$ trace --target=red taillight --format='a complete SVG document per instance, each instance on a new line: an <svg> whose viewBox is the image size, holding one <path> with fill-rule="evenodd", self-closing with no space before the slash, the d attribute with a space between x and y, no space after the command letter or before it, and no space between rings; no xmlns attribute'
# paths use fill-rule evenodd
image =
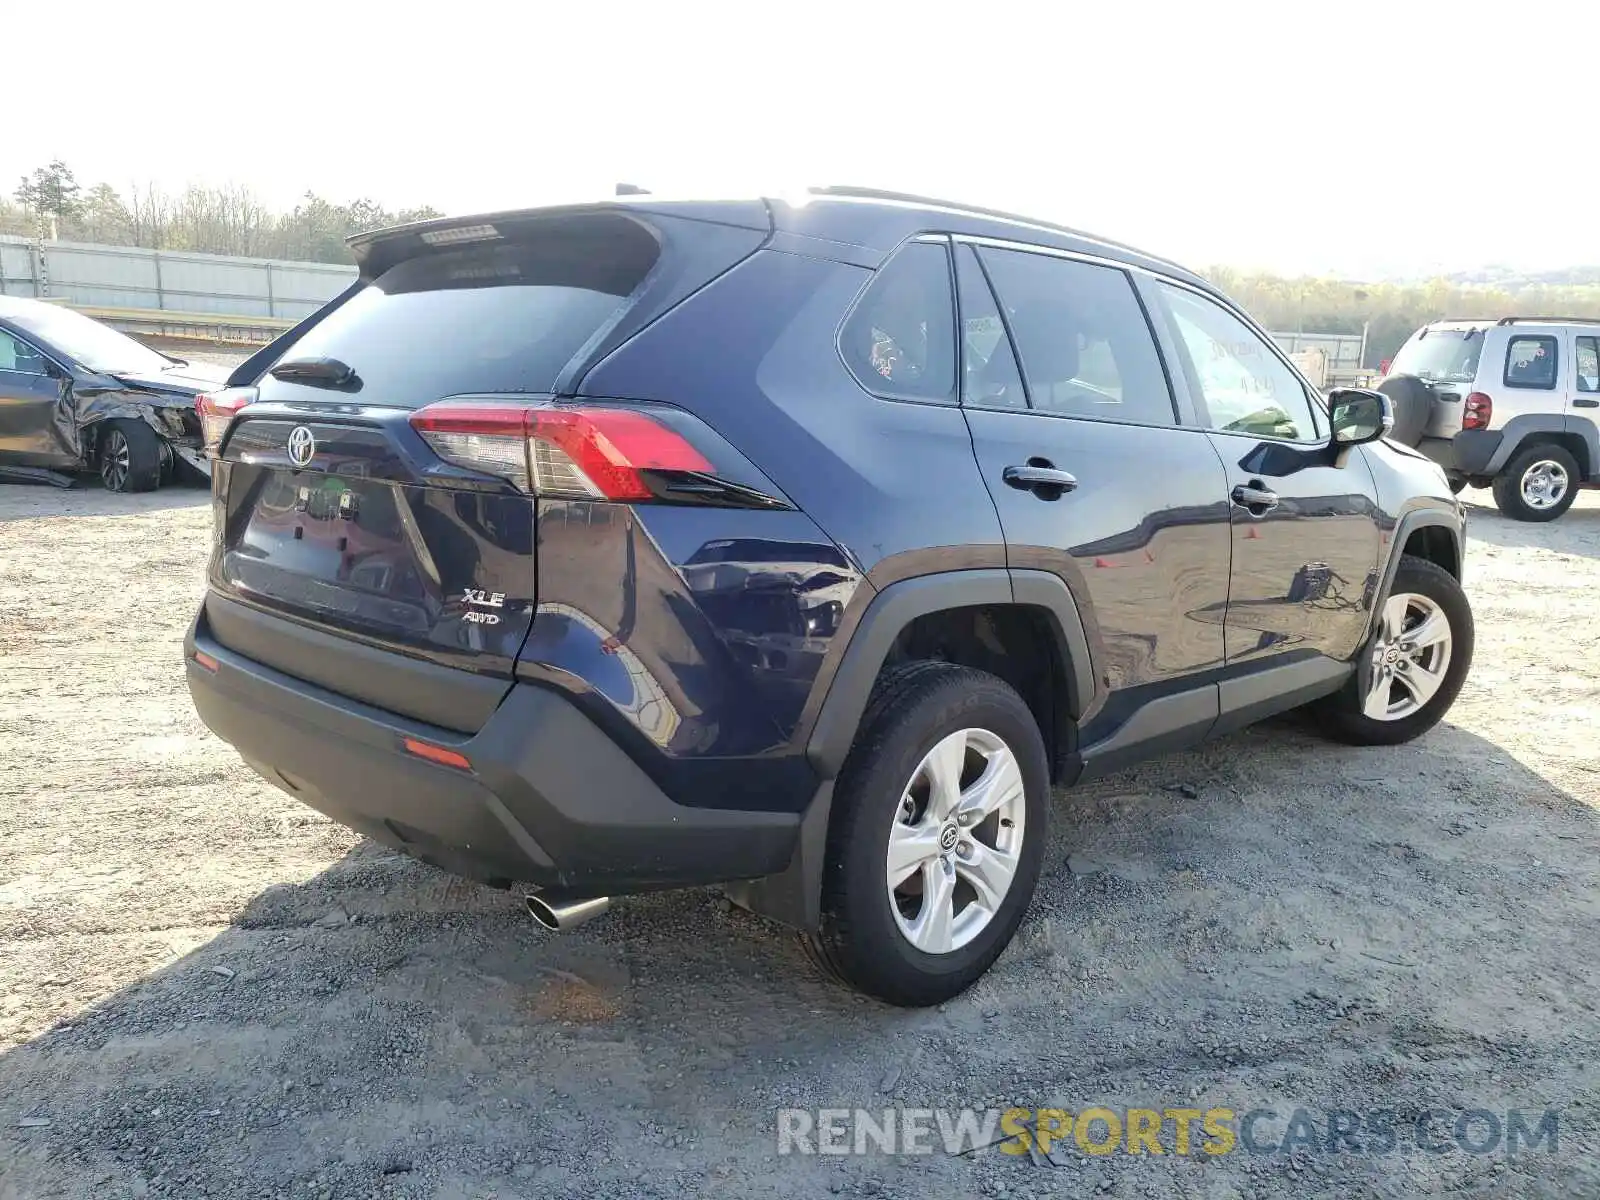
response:
<svg viewBox="0 0 1600 1200"><path fill-rule="evenodd" d="M457 752L409 737L404 737L403 746L408 753L434 763L463 770L471 770L471 764L465 756Z"/></svg>
<svg viewBox="0 0 1600 1200"><path fill-rule="evenodd" d="M674 430L645 413L624 408L564 406L530 407L446 400L417 411L409 421L440 457L451 463L506 478L523 490L544 495L625 501L649 500L654 494L641 473L650 469L710 473L713 467L691 443Z"/></svg>
<svg viewBox="0 0 1600 1200"><path fill-rule="evenodd" d="M214 657L202 651L196 650L193 656L195 663L208 672L215 673L218 669L219 664Z"/></svg>
<svg viewBox="0 0 1600 1200"><path fill-rule="evenodd" d="M195 408L201 424L204 447L209 454L215 455L232 420L239 410L251 403L257 395L254 388L229 388L219 392L199 395L195 400Z"/></svg>
<svg viewBox="0 0 1600 1200"><path fill-rule="evenodd" d="M1462 429L1485 429L1489 427L1492 418L1493 404L1491 397L1481 392L1475 392L1468 395L1464 403Z"/></svg>

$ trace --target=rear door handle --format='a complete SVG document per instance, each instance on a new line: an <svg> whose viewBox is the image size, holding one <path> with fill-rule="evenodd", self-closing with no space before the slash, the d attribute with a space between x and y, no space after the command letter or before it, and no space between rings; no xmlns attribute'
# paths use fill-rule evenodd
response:
<svg viewBox="0 0 1600 1200"><path fill-rule="evenodd" d="M1279 496L1274 492L1264 487L1259 480L1253 480L1250 484L1236 486L1231 493L1233 504L1246 509L1256 516L1260 516L1279 505Z"/></svg>
<svg viewBox="0 0 1600 1200"><path fill-rule="evenodd" d="M1600 407L1600 399L1584 398L1579 398L1572 401L1573 407L1590 408L1595 408Z"/></svg>
<svg viewBox="0 0 1600 1200"><path fill-rule="evenodd" d="M1055 498L1063 492L1075 490L1078 485L1077 478L1068 472L1057 469L1046 461L1035 459L1024 465L1013 465L1003 468L1003 479L1009 485L1020 490L1031 490L1045 498Z"/></svg>

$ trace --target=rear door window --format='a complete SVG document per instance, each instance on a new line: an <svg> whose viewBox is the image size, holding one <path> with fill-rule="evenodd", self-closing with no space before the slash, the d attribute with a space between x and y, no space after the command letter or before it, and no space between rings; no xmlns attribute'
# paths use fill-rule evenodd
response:
<svg viewBox="0 0 1600 1200"><path fill-rule="evenodd" d="M475 393L549 393L566 363L625 310L629 296L654 266L659 250L651 233L625 217L572 219L514 240L433 251L397 263L317 324L285 352L284 358L331 357L348 364L360 379L359 400L364 403L416 408L446 396ZM309 388L264 379L263 389Z"/></svg>
<svg viewBox="0 0 1600 1200"><path fill-rule="evenodd" d="M1576 347L1576 384L1579 391L1590 393L1600 392L1600 337L1578 337Z"/></svg>
<svg viewBox="0 0 1600 1200"><path fill-rule="evenodd" d="M1170 390L1146 317L1127 274L1119 269L1025 251L985 248L980 252L1014 342L1032 409L1047 413L1146 424L1171 425L1177 422Z"/></svg>
<svg viewBox="0 0 1600 1200"><path fill-rule="evenodd" d="M1556 387L1558 367L1558 342L1553 335L1516 335L1509 340L1503 383L1509 387L1550 390Z"/></svg>
<svg viewBox="0 0 1600 1200"><path fill-rule="evenodd" d="M956 400L954 307L948 251L944 243L914 242L903 247L879 269L847 319L841 334L841 347L847 365L865 390L886 398L954 404Z"/></svg>

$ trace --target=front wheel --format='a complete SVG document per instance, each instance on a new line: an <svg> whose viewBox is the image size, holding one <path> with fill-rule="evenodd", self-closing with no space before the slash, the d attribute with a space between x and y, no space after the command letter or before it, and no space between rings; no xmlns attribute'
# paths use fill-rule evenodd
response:
<svg viewBox="0 0 1600 1200"><path fill-rule="evenodd" d="M124 418L108 421L99 441L99 469L103 485L111 492L142 492L154 490L160 485L163 466L163 450L160 438L148 427L138 420Z"/></svg>
<svg viewBox="0 0 1600 1200"><path fill-rule="evenodd" d="M1474 624L1470 606L1458 581L1444 569L1427 560L1407 555L1401 562L1357 672L1341 691L1314 706L1324 720L1320 727L1338 740L1357 745L1392 745L1410 741L1434 726L1451 706L1465 681L1474 650Z"/></svg>
<svg viewBox="0 0 1600 1200"><path fill-rule="evenodd" d="M822 927L816 935L803 935L802 944L822 969L860 990L902 1007L935 1005L963 991L989 968L1015 934L1036 885L1047 836L1049 781L1044 742L1032 713L1013 689L991 674L943 663L921 662L894 670L877 688L836 788L824 874Z"/></svg>

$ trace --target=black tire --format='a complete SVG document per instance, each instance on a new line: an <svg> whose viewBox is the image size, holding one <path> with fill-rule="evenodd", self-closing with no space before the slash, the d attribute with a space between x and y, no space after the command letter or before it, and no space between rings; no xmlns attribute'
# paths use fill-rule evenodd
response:
<svg viewBox="0 0 1600 1200"><path fill-rule="evenodd" d="M818 934L801 936L802 947L825 974L897 1006L918 1007L937 1004L960 993L987 971L1014 935L1035 888L1048 837L1049 779L1045 746L1032 712L1012 688L986 672L937 662L918 662L894 669L878 684L838 780L830 824L822 897L822 925ZM912 945L897 923L886 876L889 837L900 812L900 799L929 751L947 735L975 728L999 738L1016 759L1023 786L1023 835L1010 885L988 921L967 944L945 953L929 954Z"/></svg>
<svg viewBox="0 0 1600 1200"><path fill-rule="evenodd" d="M1395 375L1384 379L1377 389L1389 397L1395 423L1388 436L1392 439L1410 447L1416 447L1421 440L1431 414L1434 401L1434 393L1425 381L1415 375Z"/></svg>
<svg viewBox="0 0 1600 1200"><path fill-rule="evenodd" d="M1567 511L1575 500L1582 477L1576 460L1568 450L1556 443L1538 443L1516 453L1494 480L1492 487L1495 502L1501 512L1512 519L1527 522L1545 522L1554 520ZM1545 507L1537 507L1526 499L1523 486L1524 476L1540 463L1556 464L1565 475L1566 484L1564 493L1553 503Z"/></svg>
<svg viewBox="0 0 1600 1200"><path fill-rule="evenodd" d="M1318 720L1314 725L1335 740L1354 745L1395 745L1411 741L1437 724L1455 701L1471 665L1475 638L1474 621L1470 606L1459 582L1445 569L1425 559L1406 554L1397 570L1389 597L1416 594L1433 601L1449 623L1451 651L1442 682L1431 698L1408 716L1392 719L1371 718L1363 710L1366 684L1379 634L1363 648L1360 659L1363 668L1338 692L1311 707Z"/></svg>
<svg viewBox="0 0 1600 1200"><path fill-rule="evenodd" d="M137 419L114 419L107 422L99 438L98 464L102 483L109 492L145 492L155 490L161 483L164 453L161 440L155 432Z"/></svg>

